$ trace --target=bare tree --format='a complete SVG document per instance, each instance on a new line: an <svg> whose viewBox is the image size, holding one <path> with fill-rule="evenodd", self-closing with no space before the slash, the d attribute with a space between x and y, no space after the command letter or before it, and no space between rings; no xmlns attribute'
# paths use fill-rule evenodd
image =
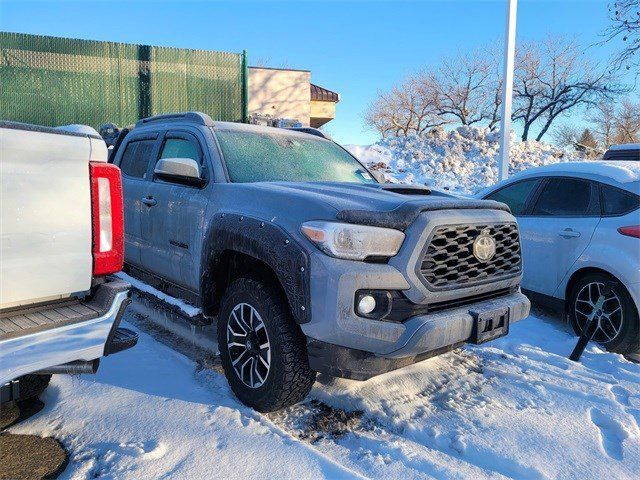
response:
<svg viewBox="0 0 640 480"><path fill-rule="evenodd" d="M497 60L496 56L479 51L475 51L465 55L460 55L455 58L443 60L436 72L425 72L419 76L419 80L428 83L435 91L435 98L437 114L462 125L488 124L491 129L498 123L500 101L500 78L498 74Z"/></svg>
<svg viewBox="0 0 640 480"><path fill-rule="evenodd" d="M640 142L640 104L632 102L630 99L625 99L621 104L616 116L615 131L613 139L613 143L631 143Z"/></svg>
<svg viewBox="0 0 640 480"><path fill-rule="evenodd" d="M383 136L421 134L433 127L446 124L483 125L495 130L500 121L502 79L499 57L496 51L485 49L451 59L444 59L438 69L424 71L407 79L402 84L379 96L365 115L365 122L379 131ZM541 140L558 119L581 107L591 107L603 105L625 90L616 83L612 73L600 69L591 61L582 56L575 42L556 38L549 38L544 42L526 44L518 50L514 86L514 107L513 120L521 122L523 127L522 140L527 140L536 128L536 140Z"/></svg>
<svg viewBox="0 0 640 480"><path fill-rule="evenodd" d="M580 131L576 126L572 125L565 124L556 128L553 132L552 136L554 140L555 144L561 147L574 147L577 142L580 135Z"/></svg>
<svg viewBox="0 0 640 480"><path fill-rule="evenodd" d="M588 120L594 125L594 129L604 148L608 148L613 142L613 138L615 134L616 116L616 103L607 100L599 102L591 112Z"/></svg>
<svg viewBox="0 0 640 480"><path fill-rule="evenodd" d="M635 102L630 98L624 98L621 102L617 103L613 102L603 102L599 104L592 110L589 120L594 126L594 130L605 149L613 144L620 143L627 143L640 142L640 102Z"/></svg>
<svg viewBox="0 0 640 480"><path fill-rule="evenodd" d="M640 2L637 0L616 0L608 4L609 14L611 25L604 31L605 42L609 42L615 39L621 39L623 43L623 47L613 59L614 68L618 69L623 68L627 70L635 69L636 77L640 74Z"/></svg>
<svg viewBox="0 0 640 480"><path fill-rule="evenodd" d="M625 90L616 84L613 76L605 71L600 71L594 63L582 58L575 42L556 38L548 38L545 42L525 44L518 53L514 84L514 98L515 108L512 119L523 122L522 140L526 141L531 133L531 128L535 125L541 125L535 140L541 140L556 120L577 107L586 106L593 106L604 99L611 99L617 94Z"/></svg>
<svg viewBox="0 0 640 480"><path fill-rule="evenodd" d="M381 94L365 114L365 123L374 128L384 137L392 135L399 136L405 136L413 134L419 135L434 127L446 124L448 120L439 116L436 107L434 87L422 79L418 79L413 75L407 79L399 86L393 88L388 92Z"/></svg>
<svg viewBox="0 0 640 480"><path fill-rule="evenodd" d="M499 126L501 119L502 91L504 80L502 76L498 74L493 91L493 96L489 111L490 113L488 125L489 129L493 131Z"/></svg>

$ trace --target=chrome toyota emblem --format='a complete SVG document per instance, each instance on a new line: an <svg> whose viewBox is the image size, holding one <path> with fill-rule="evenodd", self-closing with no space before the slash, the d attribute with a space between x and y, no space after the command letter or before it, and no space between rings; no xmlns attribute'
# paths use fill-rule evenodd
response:
<svg viewBox="0 0 640 480"><path fill-rule="evenodd" d="M494 238L489 234L489 230L485 228L481 233L475 240L473 244L473 254L478 260L482 262L486 262L490 260L495 255L496 251L496 244Z"/></svg>

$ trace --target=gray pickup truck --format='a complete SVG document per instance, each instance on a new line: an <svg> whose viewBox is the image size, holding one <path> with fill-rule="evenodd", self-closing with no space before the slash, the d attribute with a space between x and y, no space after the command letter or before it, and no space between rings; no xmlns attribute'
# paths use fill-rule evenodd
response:
<svg viewBox="0 0 640 480"><path fill-rule="evenodd" d="M356 158L320 133L213 121L203 113L191 112L145 118L120 137L110 159L122 169L125 210L125 259L127 271L168 293L187 299L203 309L202 321L211 322L216 317L221 361L232 390L242 402L261 411L273 411L303 399L311 388L317 372L361 380L446 352L467 342L480 344L508 333L509 325L527 316L531 305L519 288L522 267L517 223L504 203L456 198L418 186L379 183Z"/></svg>

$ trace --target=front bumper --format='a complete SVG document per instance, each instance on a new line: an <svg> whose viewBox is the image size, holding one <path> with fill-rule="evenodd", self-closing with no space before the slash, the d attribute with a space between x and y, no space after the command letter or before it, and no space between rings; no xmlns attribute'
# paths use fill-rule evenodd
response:
<svg viewBox="0 0 640 480"><path fill-rule="evenodd" d="M388 351L380 352L380 355L389 358L397 358L420 354L452 345L469 341L472 335L476 316L485 312L503 309L509 309L509 320L511 324L527 317L530 309L530 301L524 294L517 292L506 296L471 304L461 307L430 314L413 317L404 323L407 328L402 336Z"/></svg>
<svg viewBox="0 0 640 480"><path fill-rule="evenodd" d="M414 289L400 270L391 265L342 260L330 257L320 252L312 252L310 256L312 312L311 321L300 326L308 338L343 347L350 348L392 358L424 353L430 349L438 348L460 341L465 341L469 338L472 326L471 310L479 312L500 307L508 307L512 310L511 321L515 322L527 316L530 305L529 300L519 292L490 300L474 302L464 306L412 317L401 323L369 319L358 316L354 310L354 297L357 290L378 289L402 291L407 297ZM505 283L486 285L455 292L458 298L489 292L506 287L516 289L520 279L514 278ZM454 298L450 291L445 294L433 293L426 304Z"/></svg>
<svg viewBox="0 0 640 480"><path fill-rule="evenodd" d="M92 361L109 353L108 348L113 340L120 320L129 302L128 298L130 284L116 279L110 279L97 287L92 297L89 301L62 307L56 304L10 313L7 318L12 319L19 315L34 320L30 323L24 323L24 330L18 329L0 334L0 385L27 374L34 373L55 366L77 361ZM45 322L43 317L53 321Z"/></svg>
<svg viewBox="0 0 640 480"><path fill-rule="evenodd" d="M358 380L365 380L374 376L447 352L464 344L472 338L475 320L478 314L503 309L508 309L511 324L529 316L530 302L520 291L506 296L435 313L415 316L400 324L391 324L403 329L397 340L380 350L375 352L333 344L315 339L309 339L308 346L310 365L314 370L336 376Z"/></svg>

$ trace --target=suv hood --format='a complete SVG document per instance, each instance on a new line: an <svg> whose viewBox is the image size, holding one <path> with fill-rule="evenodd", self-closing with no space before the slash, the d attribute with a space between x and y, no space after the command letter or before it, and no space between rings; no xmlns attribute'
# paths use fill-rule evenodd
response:
<svg viewBox="0 0 640 480"><path fill-rule="evenodd" d="M421 212L450 209L491 209L509 211L507 205L497 202L470 198L458 197L419 186L399 184L367 184L324 182L265 182L261 183L227 184L241 189L248 194L251 189L261 198L285 202L297 202L308 214L310 219L316 216L312 205L328 207L335 212L335 218L343 222L393 228L405 230Z"/></svg>

